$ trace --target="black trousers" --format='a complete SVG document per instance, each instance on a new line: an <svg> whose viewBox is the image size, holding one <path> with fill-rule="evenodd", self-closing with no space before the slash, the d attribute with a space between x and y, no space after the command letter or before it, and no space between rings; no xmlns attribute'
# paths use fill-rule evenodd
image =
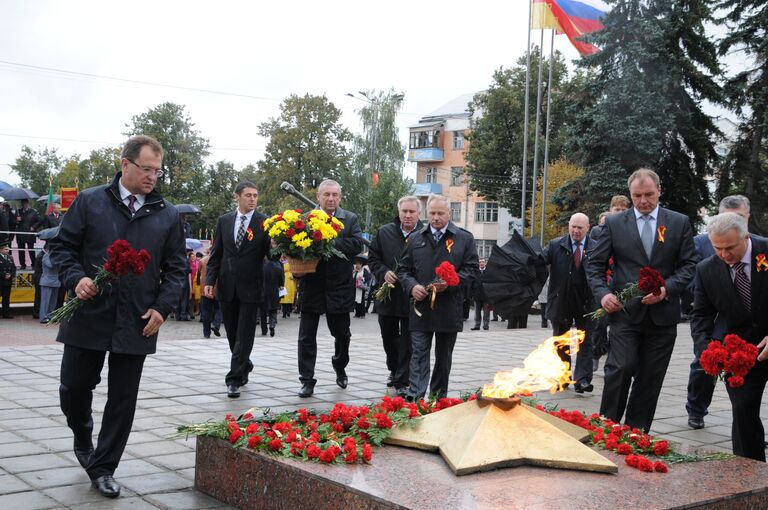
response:
<svg viewBox="0 0 768 510"><path fill-rule="evenodd" d="M592 332L588 323L588 318L582 317L575 317L569 320L561 320L553 321L553 336L557 336L562 335L568 332L572 326L585 331L585 337L578 351L575 367L572 367L572 377L574 381L585 385L591 383L593 378ZM558 354L562 360L572 363L572 359L569 353L569 347L558 347Z"/></svg>
<svg viewBox="0 0 768 510"><path fill-rule="evenodd" d="M733 421L732 426L732 441L734 454L763 462L766 460L764 443L765 439L764 427L760 418L760 409L768 375L768 363L758 361L745 377L744 386L737 388L731 388L726 384L728 393L732 406Z"/></svg>
<svg viewBox="0 0 768 510"><path fill-rule="evenodd" d="M631 324L623 320L613 320L610 324L610 337L611 345L605 365L605 381L600 410L601 414L619 423L626 410L625 423L629 425L646 431L650 430L658 400L673 349L676 337L676 326L656 326L647 313L644 320L637 324Z"/></svg>
<svg viewBox="0 0 768 510"><path fill-rule="evenodd" d="M34 248L36 237L35 235L22 234L24 235L17 235L18 256L20 265L22 269L27 267L25 263L25 253L24 249L26 248L26 252L30 261L29 266L30 268L34 268L36 254Z"/></svg>
<svg viewBox="0 0 768 510"><path fill-rule="evenodd" d="M705 373L700 363L700 358L701 354L706 348L709 342L709 338L703 345L698 345L694 342L694 358L690 366L689 378L687 388L687 394L686 409L689 417L698 418L702 418L708 414L708 408L711 403L716 383L716 378Z"/></svg>
<svg viewBox="0 0 768 510"><path fill-rule="evenodd" d="M266 335L268 327L274 329L277 324L277 309L271 310L267 310L261 306L259 309L259 313L261 329L262 334Z"/></svg>
<svg viewBox="0 0 768 510"><path fill-rule="evenodd" d="M225 378L225 383L229 385L242 386L248 382L248 374L253 370L253 365L249 359L253 348L259 303L241 302L236 295L234 301L220 301L221 312L231 353L230 369Z"/></svg>
<svg viewBox="0 0 768 510"><path fill-rule="evenodd" d="M317 331L320 317L319 313L302 311L300 321L298 343L298 364L300 380L303 384L315 385L316 381L314 375L317 353ZM334 354L332 358L332 365L338 377L346 377L345 369L349 362L349 346L351 337L349 313L326 313L326 321L331 334L334 338Z"/></svg>
<svg viewBox="0 0 768 510"><path fill-rule="evenodd" d="M131 355L110 352L108 360L108 393L97 444L91 461L86 470L91 479L114 474L127 443L132 426L145 355ZM107 352L89 350L65 344L61 364L60 405L63 412L78 444L88 446L91 442L93 427L92 408L93 390L101 380L100 375Z"/></svg>
<svg viewBox="0 0 768 510"><path fill-rule="evenodd" d="M403 388L408 386L409 382L409 367L411 356L411 337L408 317L401 317L385 315L379 315L378 320L382 336L383 346L386 356L386 365L392 377L392 382L395 388Z"/></svg>
<svg viewBox="0 0 768 510"><path fill-rule="evenodd" d="M457 332L437 332L411 331L412 343L412 353L410 369L410 379L407 397L416 399L424 397L427 390L427 382L429 382L429 391L431 396L442 398L447 395L450 371L452 364L452 354L457 336ZM435 365L430 380L430 356L433 334L435 339Z"/></svg>
<svg viewBox="0 0 768 510"><path fill-rule="evenodd" d="M190 292L190 288L188 284L185 283L182 288L179 301L177 305L176 312L176 320L186 320L189 318L188 313Z"/></svg>
<svg viewBox="0 0 768 510"><path fill-rule="evenodd" d="M212 299L202 296L200 308L201 319L203 326L203 331L205 338L210 337L211 332L211 328L217 329L220 327L222 320L220 306L217 299Z"/></svg>
<svg viewBox="0 0 768 510"><path fill-rule="evenodd" d="M10 316L10 298L12 287L11 283L0 283L0 299L2 299L2 316Z"/></svg>
<svg viewBox="0 0 768 510"><path fill-rule="evenodd" d="M475 309L474 318L475 320L474 327L480 327L481 323L481 316L482 318L482 326L486 328L489 327L490 315L490 309L484 309L484 305L482 301L476 300L474 302Z"/></svg>

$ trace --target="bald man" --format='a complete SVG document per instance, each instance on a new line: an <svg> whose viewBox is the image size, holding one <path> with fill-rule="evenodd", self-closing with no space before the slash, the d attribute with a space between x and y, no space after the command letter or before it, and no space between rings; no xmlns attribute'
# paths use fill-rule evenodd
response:
<svg viewBox="0 0 768 510"><path fill-rule="evenodd" d="M544 255L550 267L550 278L548 292L546 318L553 323L553 335L557 336L566 333L571 327L586 330L589 323L583 315L593 309L593 300L587 282L585 269L586 255L590 246L587 234L590 227L588 217L582 213L575 213L570 217L567 235L551 240L545 251ZM593 392L592 378L593 370L590 333L589 332L580 348L579 360L573 373L576 393ZM557 352L564 361L571 362L567 349L563 348Z"/></svg>

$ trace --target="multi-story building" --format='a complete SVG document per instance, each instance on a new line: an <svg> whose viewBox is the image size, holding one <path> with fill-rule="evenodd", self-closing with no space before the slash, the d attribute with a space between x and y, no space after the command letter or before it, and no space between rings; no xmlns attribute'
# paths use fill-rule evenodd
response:
<svg viewBox="0 0 768 510"><path fill-rule="evenodd" d="M506 209L501 209L497 202L490 201L470 191L465 170L466 162L464 155L468 147L466 136L470 128L470 114L466 109L474 94L467 94L457 98L421 119L417 125L410 127L408 160L417 163L415 193L422 201L422 217L426 219L426 200L430 194L440 194L450 199L451 221L474 234L480 257L489 257L493 244L504 244L510 237L510 228L514 221Z"/></svg>

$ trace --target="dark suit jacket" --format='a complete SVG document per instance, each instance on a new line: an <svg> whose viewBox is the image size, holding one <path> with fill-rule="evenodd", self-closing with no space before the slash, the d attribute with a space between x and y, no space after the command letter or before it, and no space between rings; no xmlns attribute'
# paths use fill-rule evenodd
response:
<svg viewBox="0 0 768 510"><path fill-rule="evenodd" d="M578 269L575 267L570 235L567 235L551 240L544 253L544 258L550 266L550 277L547 298L547 310L546 317L554 322L569 319L575 316L582 317L585 313L592 312L593 302L586 278L587 255L592 246L592 242L587 235L584 240L581 263ZM571 304L578 304L578 309L570 310Z"/></svg>
<svg viewBox="0 0 768 510"><path fill-rule="evenodd" d="M334 256L326 260L320 260L315 273L308 274L299 280L299 298L302 311L314 313L332 313L337 314L348 313L354 309L355 289L353 275L353 257L362 251L363 245L362 233L357 215L337 207L334 216L345 225L334 242L334 247L345 255L346 259Z"/></svg>
<svg viewBox="0 0 768 510"><path fill-rule="evenodd" d="M691 226L688 218L682 214L660 207L652 252L649 260L642 245L633 208L607 217L604 227L587 258L587 279L598 304L606 294L619 292L629 284L638 282L640 269L645 266L650 266L659 271L666 282L667 299L651 306L643 305L635 299L626 310L629 314L621 312L611 314L611 320L628 321L633 324L640 323L648 312L655 326L671 326L678 323L680 316L679 297L693 277L698 259L694 246ZM614 265L610 284L606 281L605 274L612 256ZM659 238L658 227L666 227L663 243Z"/></svg>
<svg viewBox="0 0 768 510"><path fill-rule="evenodd" d="M446 233L436 244L429 225L409 236L409 241L405 246L397 274L402 284L407 296L411 296L412 289L419 283L425 287L436 279L435 268L443 262L448 261L454 266L461 282L459 286L447 288L444 292L437 294L435 309L431 311L429 303L431 296L420 302L418 306L422 316L418 316L411 307L409 319L409 326L412 331L443 332L458 332L463 330L463 305L465 288L472 288L479 269L479 260L474 239L471 233L449 222ZM449 251L447 243L448 239L454 241Z"/></svg>
<svg viewBox="0 0 768 510"><path fill-rule="evenodd" d="M231 302L237 297L239 301L247 303L260 303L262 299L262 271L264 258L269 253L270 241L262 226L266 216L255 211L248 226L249 229L239 249L236 248L234 234L237 211L232 211L219 217L216 228L214 242L208 262L205 285L217 285L217 298L222 301Z"/></svg>
<svg viewBox="0 0 768 510"><path fill-rule="evenodd" d="M728 265L716 256L708 258L697 265L693 310L691 314L691 330L694 343L705 345L716 336L714 330L716 319L725 321L725 333L733 333L754 344L759 343L768 333L768 270L758 270L755 258L759 253L768 256L768 239L751 234L752 245L750 278L751 282L752 314L748 313L742 305L740 298L732 279Z"/></svg>

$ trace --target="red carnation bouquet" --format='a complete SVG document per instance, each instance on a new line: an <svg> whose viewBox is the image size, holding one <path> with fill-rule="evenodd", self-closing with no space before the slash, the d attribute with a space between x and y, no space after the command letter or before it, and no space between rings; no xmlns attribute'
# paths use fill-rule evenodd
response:
<svg viewBox="0 0 768 510"><path fill-rule="evenodd" d="M728 385L733 389L744 385L744 378L755 364L759 352L756 346L747 342L735 334L725 335L724 342L712 340L700 357L700 363L705 372L709 375L718 377L722 380L727 380Z"/></svg>
<svg viewBox="0 0 768 510"><path fill-rule="evenodd" d="M647 266L641 268L638 282L629 284L617 294L617 298L622 306L626 307L629 301L635 298L651 294L655 296L661 295L661 288L665 286L665 280L657 270L651 267ZM607 315L607 311L601 307L594 311L584 315L597 320Z"/></svg>
<svg viewBox="0 0 768 510"><path fill-rule="evenodd" d="M426 288L427 291L431 293L430 305L430 309L434 310L437 293L442 292L448 287L454 287L459 285L460 280L455 268L450 262L446 261L440 264L435 270L436 275L436 279L431 282ZM420 318L422 315L418 310L414 302L414 311Z"/></svg>
<svg viewBox="0 0 768 510"><path fill-rule="evenodd" d="M98 268L96 276L92 281L100 293L108 285L119 278L131 274L141 277L144 273L146 265L151 259L151 255L144 249L136 251L127 240L118 239L107 248L108 259L103 266ZM69 300L61 307L53 312L48 323L53 324L59 323L64 319L69 319L87 301L75 298Z"/></svg>

